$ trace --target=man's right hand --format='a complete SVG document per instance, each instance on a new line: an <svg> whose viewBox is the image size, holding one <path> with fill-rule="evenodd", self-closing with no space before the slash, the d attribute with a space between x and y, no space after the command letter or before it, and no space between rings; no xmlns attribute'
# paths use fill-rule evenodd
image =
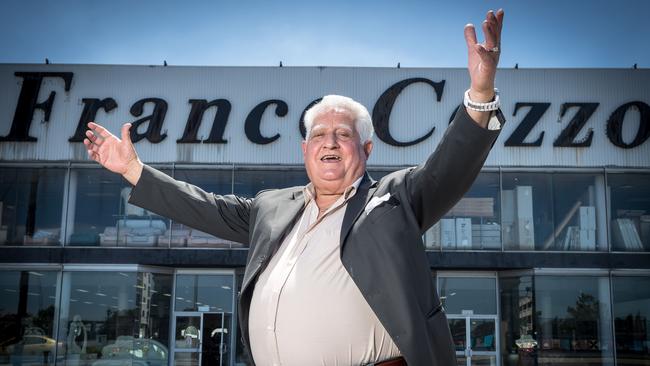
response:
<svg viewBox="0 0 650 366"><path fill-rule="evenodd" d="M124 124L121 129L121 140L100 125L93 122L89 122L84 141L89 157L99 163L104 167L112 172L120 174L128 181L135 186L139 180L143 169L143 165L138 156L131 140L129 131L131 127L130 123Z"/></svg>

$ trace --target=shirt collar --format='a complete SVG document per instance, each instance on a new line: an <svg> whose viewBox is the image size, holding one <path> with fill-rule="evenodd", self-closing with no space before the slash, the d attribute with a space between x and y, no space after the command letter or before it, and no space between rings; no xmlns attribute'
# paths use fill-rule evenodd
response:
<svg viewBox="0 0 650 366"><path fill-rule="evenodd" d="M363 178L363 174L354 182L344 190L343 198L347 201L349 198L353 197L357 190ZM305 199L305 204L308 204L315 196L315 189L313 183L309 182L303 189L303 195Z"/></svg>

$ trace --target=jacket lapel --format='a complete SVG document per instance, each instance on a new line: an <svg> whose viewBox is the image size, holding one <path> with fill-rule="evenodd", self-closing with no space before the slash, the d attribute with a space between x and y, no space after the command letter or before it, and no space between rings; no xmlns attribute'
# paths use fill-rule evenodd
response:
<svg viewBox="0 0 650 366"><path fill-rule="evenodd" d="M270 222L272 223L271 230L268 240L274 252L279 246L281 241L284 237L293 227L296 219L304 208L305 204L302 190L296 190L290 197L277 203L273 217Z"/></svg>
<svg viewBox="0 0 650 366"><path fill-rule="evenodd" d="M340 240L342 250L346 238L355 222L363 210L365 206L374 194L377 188L378 183L371 178L367 172L366 172L355 195L348 202L341 229Z"/></svg>

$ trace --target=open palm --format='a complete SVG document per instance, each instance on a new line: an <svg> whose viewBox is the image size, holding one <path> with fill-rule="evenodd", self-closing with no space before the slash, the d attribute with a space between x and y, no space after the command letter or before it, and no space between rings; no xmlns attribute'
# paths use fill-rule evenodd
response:
<svg viewBox="0 0 650 366"><path fill-rule="evenodd" d="M112 172L124 175L133 161L137 161L138 157L133 144L131 140L129 130L132 124L128 123L123 125L121 129L122 140L100 125L93 122L87 124L89 129L86 133L86 139L84 139L84 145L86 146L89 157L99 163L104 167Z"/></svg>

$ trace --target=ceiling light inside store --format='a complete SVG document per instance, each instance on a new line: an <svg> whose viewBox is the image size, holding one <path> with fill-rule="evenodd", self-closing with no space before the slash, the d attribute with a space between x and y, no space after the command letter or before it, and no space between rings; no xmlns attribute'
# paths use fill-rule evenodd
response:
<svg viewBox="0 0 650 366"><path fill-rule="evenodd" d="M45 276L41 273L33 271L29 271L28 273L35 276Z"/></svg>

